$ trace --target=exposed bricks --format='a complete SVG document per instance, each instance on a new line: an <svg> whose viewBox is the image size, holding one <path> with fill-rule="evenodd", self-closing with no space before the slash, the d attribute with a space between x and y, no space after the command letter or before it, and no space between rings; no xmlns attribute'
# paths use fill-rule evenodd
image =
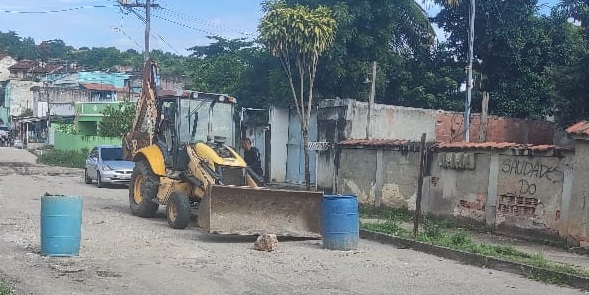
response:
<svg viewBox="0 0 589 295"><path fill-rule="evenodd" d="M553 143L554 129L554 123L542 121L535 121L492 116L488 116L486 142L500 142L527 143L537 145L550 145ZM437 142L447 143L454 142L460 142L464 140L464 119L462 113L441 112L436 115L436 129L435 133ZM470 142L478 142L479 138L480 124L480 114L473 114L471 118L470 133Z"/></svg>

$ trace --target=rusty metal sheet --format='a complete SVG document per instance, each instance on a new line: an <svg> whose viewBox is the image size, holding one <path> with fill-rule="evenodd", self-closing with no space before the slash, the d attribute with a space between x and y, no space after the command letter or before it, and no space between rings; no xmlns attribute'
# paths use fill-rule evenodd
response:
<svg viewBox="0 0 589 295"><path fill-rule="evenodd" d="M275 234L279 236L304 237L317 238L321 237L321 208L323 192L311 192L232 186L210 186L199 206L198 221L199 227L216 234L256 235L261 234Z"/></svg>

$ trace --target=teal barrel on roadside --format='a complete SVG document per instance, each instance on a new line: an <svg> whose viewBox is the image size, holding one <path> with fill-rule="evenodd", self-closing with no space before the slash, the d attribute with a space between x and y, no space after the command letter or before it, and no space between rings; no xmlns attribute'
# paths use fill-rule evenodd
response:
<svg viewBox="0 0 589 295"><path fill-rule="evenodd" d="M357 249L359 240L359 224L358 201L356 196L352 195L324 195L322 205L322 218L321 223L324 248L335 250L353 250Z"/></svg>
<svg viewBox="0 0 589 295"><path fill-rule="evenodd" d="M78 196L45 195L41 197L41 254L44 256L79 256L81 232L82 210L82 197Z"/></svg>

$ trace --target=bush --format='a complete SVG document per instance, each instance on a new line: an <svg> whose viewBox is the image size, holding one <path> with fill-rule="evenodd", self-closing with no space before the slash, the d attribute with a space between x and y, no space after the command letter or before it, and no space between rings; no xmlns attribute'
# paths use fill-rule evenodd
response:
<svg viewBox="0 0 589 295"><path fill-rule="evenodd" d="M76 168L84 168L86 159L88 154L88 149L83 149L79 151L72 151L52 150L44 151L42 155L39 156L38 161L43 164L57 166Z"/></svg>

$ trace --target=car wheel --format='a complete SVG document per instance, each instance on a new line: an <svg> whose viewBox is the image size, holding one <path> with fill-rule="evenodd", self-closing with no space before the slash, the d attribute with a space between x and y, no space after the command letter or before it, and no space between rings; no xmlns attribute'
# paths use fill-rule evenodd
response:
<svg viewBox="0 0 589 295"><path fill-rule="evenodd" d="M101 179L101 175L100 171L97 171L97 184L98 188L104 188L105 186L105 184L103 183Z"/></svg>
<svg viewBox="0 0 589 295"><path fill-rule="evenodd" d="M91 184L92 182L92 178L89 177L87 169L83 170L85 171L84 177L86 185L87 184Z"/></svg>

